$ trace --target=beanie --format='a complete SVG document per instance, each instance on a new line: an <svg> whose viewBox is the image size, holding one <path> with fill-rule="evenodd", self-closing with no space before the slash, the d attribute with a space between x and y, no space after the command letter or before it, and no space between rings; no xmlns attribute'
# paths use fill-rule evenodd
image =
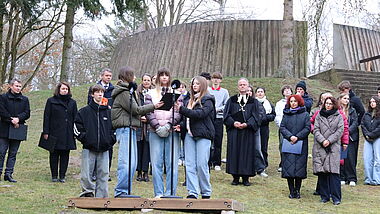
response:
<svg viewBox="0 0 380 214"><path fill-rule="evenodd" d="M306 88L307 90L305 81L299 81L296 86L296 90L299 86L300 87L306 92Z"/></svg>

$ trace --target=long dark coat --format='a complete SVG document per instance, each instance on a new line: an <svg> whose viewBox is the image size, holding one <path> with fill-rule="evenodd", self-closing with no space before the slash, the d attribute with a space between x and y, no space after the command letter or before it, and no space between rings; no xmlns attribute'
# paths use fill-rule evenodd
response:
<svg viewBox="0 0 380 214"><path fill-rule="evenodd" d="M76 101L69 97L65 97L58 95L59 96L54 96L48 99L45 106L44 116L43 123L43 134L48 134L49 136L53 136L57 138L57 142L54 150L76 150L76 145L74 137L74 121L77 114L77 106Z"/></svg>
<svg viewBox="0 0 380 214"><path fill-rule="evenodd" d="M20 93L18 94L14 94L9 90L8 92L1 95L0 98L0 138L6 138L6 140L9 136L9 128L11 124L11 117L18 117L19 119L19 124L24 124L26 121L30 116L30 107L28 98Z"/></svg>
<svg viewBox="0 0 380 214"><path fill-rule="evenodd" d="M305 107L301 107L298 111L293 112L288 108L284 109L284 115L281 123L280 128L281 133L284 138L290 141L290 137L295 136L299 139L303 141L302 150L301 154L282 153L282 178L293 178L295 177L303 179L307 177L307 169L308 147L308 136L310 132L311 126L310 117Z"/></svg>
<svg viewBox="0 0 380 214"><path fill-rule="evenodd" d="M259 153L256 149L256 144L260 144L259 129L263 117L265 116L265 112L258 101L254 98L250 97L249 98L243 112L246 119L247 128L243 129L238 129L234 127L234 120L231 116L241 109L241 108L238 102L237 95L230 97L226 104L224 114L224 124L226 125L227 133L227 159L226 172L233 175L250 176L254 176L256 172L256 159Z"/></svg>

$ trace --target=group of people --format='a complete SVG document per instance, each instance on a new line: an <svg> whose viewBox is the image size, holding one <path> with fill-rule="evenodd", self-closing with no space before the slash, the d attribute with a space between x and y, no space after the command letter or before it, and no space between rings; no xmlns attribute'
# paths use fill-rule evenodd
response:
<svg viewBox="0 0 380 214"><path fill-rule="evenodd" d="M315 136L312 150L313 172L318 178L315 194L321 196L321 202L325 203L331 199L336 206L341 203L341 184L355 186L358 180L356 170L359 140L359 124L365 138L363 155L364 159L365 185L380 185L380 86L378 90L379 95L370 98L366 112L359 98L354 94L348 81L343 81L338 87L341 93L337 99L327 92L320 95L317 105L313 110L313 99L308 95L305 81L297 83L294 94L291 86L285 85L281 90L283 98L273 106L267 98L265 88L261 87L253 88L247 78L240 78L237 83L238 94L230 97L228 91L221 87L222 75L219 71L212 74L204 73L191 79L188 91L185 83L174 87L169 69L160 68L155 76L143 74L140 85L136 88L134 70L130 67L124 67L119 70L117 85L111 85L112 73L108 68L102 71L100 81L88 90L88 105L78 111L76 102L72 97L70 85L64 81L58 84L52 97L47 100L45 107L41 137L54 145L49 157L52 182L64 182L69 160L70 150L76 150L76 139L82 143L83 147L81 158L81 197L108 197L108 184L114 143L119 142L117 173L117 182L114 195L117 199L131 196L133 178L137 170L136 181L149 181L149 166L151 166L153 184L155 197L175 196L178 179L178 161L182 156L186 174L187 199L210 199L212 192L210 177L210 169L221 170L221 160L224 125L227 132L227 149L226 172L232 175L232 185L250 186L249 178L257 175L268 177L265 170L268 166L269 123L274 121L279 128L279 147L281 158L278 170L287 181L289 190L289 198L300 198L302 182L307 176L308 144L308 137L311 132ZM30 117L29 99L21 94L22 83L16 79L10 82L10 91L1 95L0 110L0 174L8 150L8 157L4 177L5 181L16 182L12 175L20 140L10 139L9 128L17 128ZM178 100L168 109L162 109L165 103L161 100L166 93L178 94Z"/></svg>

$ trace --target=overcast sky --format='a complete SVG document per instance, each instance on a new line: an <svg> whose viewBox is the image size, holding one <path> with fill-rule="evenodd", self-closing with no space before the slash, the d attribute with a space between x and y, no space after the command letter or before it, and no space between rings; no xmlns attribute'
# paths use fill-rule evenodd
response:
<svg viewBox="0 0 380 214"><path fill-rule="evenodd" d="M228 14L239 14L245 14L253 19L266 20L281 20L283 16L283 0L227 0L226 8L225 12ZM93 21L89 20L86 21L87 24L78 26L75 30L75 35L78 35L89 38L95 38L100 37L100 31L105 31L105 24L112 24L114 17L110 16L111 17L102 17L102 19ZM332 15L329 21L332 23L344 24L344 17L340 14L338 14L341 10L343 0L329 0L329 11ZM297 20L302 20L302 8L305 7L307 0L294 0L294 18ZM367 4L366 9L371 12L375 13L379 11L379 0L367 0ZM360 17L352 18L348 24L354 26L365 27ZM110 6L109 0L102 0L103 3ZM82 17L83 12L79 12L77 17Z"/></svg>

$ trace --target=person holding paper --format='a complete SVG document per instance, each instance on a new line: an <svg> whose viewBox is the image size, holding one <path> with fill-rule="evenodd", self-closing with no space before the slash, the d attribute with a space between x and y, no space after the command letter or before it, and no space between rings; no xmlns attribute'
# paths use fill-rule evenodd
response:
<svg viewBox="0 0 380 214"><path fill-rule="evenodd" d="M21 141L16 139L12 139L9 131L12 125L13 130L20 128L20 126L24 126L25 122L30 116L30 107L28 98L21 93L22 85L21 81L17 79L12 79L10 82L10 87L7 93L2 94L0 97L0 118L1 116L0 125L0 178L2 173L6 154L8 154L4 176L5 181L13 182L13 183L17 182L12 176L14 171L14 167L16 162L16 157Z"/></svg>
<svg viewBox="0 0 380 214"><path fill-rule="evenodd" d="M365 138L363 153L364 165L364 169L365 177L364 184L369 185L380 185L380 124L380 100L377 96L373 96L369 101L368 107L368 111L364 115L361 124L363 134Z"/></svg>
<svg viewBox="0 0 380 214"><path fill-rule="evenodd" d="M245 186L250 186L249 177L253 177L256 173L258 157L261 153L258 150L257 144L260 144L260 126L262 118L265 117L265 111L261 104L254 98L246 94L249 84L248 80L245 78L240 78L238 82L238 87L239 93L229 98L226 104L224 114L224 124L226 125L227 133L227 157L226 172L234 177L233 178L232 185L238 185L240 177L242 177L244 187Z"/></svg>
<svg viewBox="0 0 380 214"><path fill-rule="evenodd" d="M117 178L118 180L115 189L115 198L125 198L131 193L127 191L132 184L132 180L136 170L137 162L136 128L141 127L141 116L158 108L164 104L161 102L154 104L140 106L140 100L136 97L132 87L135 77L133 68L127 66L120 69L118 77L119 80L114 89L112 95L114 102L111 111L112 126L116 131L116 139L119 144ZM131 174L129 174L129 149L131 149ZM132 132L132 137L131 148L129 148L129 133ZM131 124L130 123L130 116L132 112ZM129 179L130 185L128 182Z"/></svg>
<svg viewBox="0 0 380 214"><path fill-rule="evenodd" d="M52 182L58 182L65 183L65 177L69 161L70 150L76 150L76 145L74 137L74 121L77 114L77 105L75 100L71 98L72 96L69 84L65 82L60 82L57 86L54 93L54 96L49 98L46 103L44 112L43 123L43 138L46 140L51 139L55 139L55 145L54 150L50 152L49 159L51 174L52 178ZM57 173L59 168L59 174Z"/></svg>
<svg viewBox="0 0 380 214"><path fill-rule="evenodd" d="M179 107L180 114L183 115L183 119L180 125L181 133L185 134L185 149L186 153L185 157L186 173L187 178L186 178L188 194L187 198L197 199L200 194L203 199L209 199L212 191L210 181L210 176L208 162L210 155L211 142L215 135L214 121L216 117L215 98L211 95L207 89L207 81L204 77L196 76L191 80L190 96L190 100L184 103L184 105Z"/></svg>
<svg viewBox="0 0 380 214"><path fill-rule="evenodd" d="M173 132L171 129L171 125L176 126L179 122L181 117L177 110L174 114L174 124L172 124L172 107L165 110L157 109L146 115L149 125L149 136L150 152L152 168L154 192L155 197L170 196L174 196L176 193L176 189L178 181L178 170L179 148L179 133ZM157 104L166 93L174 93L174 90L170 86L171 79L169 70L165 68L160 68L157 73L156 88L150 91L146 96L145 104ZM171 165L171 144L174 143L174 163ZM165 163L166 171L166 191L165 189L163 172ZM171 183L171 176L173 176L173 191L171 193L172 188ZM171 173L171 167L173 164L173 175ZM174 135L174 142L172 142L172 135Z"/></svg>
<svg viewBox="0 0 380 214"><path fill-rule="evenodd" d="M314 124L314 136L315 140L313 146L312 152L313 160L313 173L318 176L318 180L320 188L319 191L321 198L321 202L325 203L329 201L331 196L334 205L339 205L341 202L341 188L339 172L340 174L340 162L341 140L344 129L344 121L342 115L338 112L339 106L338 101L333 97L327 97L324 102L322 108L317 116L316 116Z"/></svg>
<svg viewBox="0 0 380 214"><path fill-rule="evenodd" d="M288 98L286 107L283 111L283 116L280 127L280 131L283 137L282 150L282 177L287 179L289 191L290 191L289 198L294 199L300 199L300 190L302 182L307 176L308 141L308 136L310 132L310 117L304 105L304 101L300 95L292 95ZM294 147L294 149L298 149L298 151L292 150L293 149L287 150L283 149L287 146Z"/></svg>

